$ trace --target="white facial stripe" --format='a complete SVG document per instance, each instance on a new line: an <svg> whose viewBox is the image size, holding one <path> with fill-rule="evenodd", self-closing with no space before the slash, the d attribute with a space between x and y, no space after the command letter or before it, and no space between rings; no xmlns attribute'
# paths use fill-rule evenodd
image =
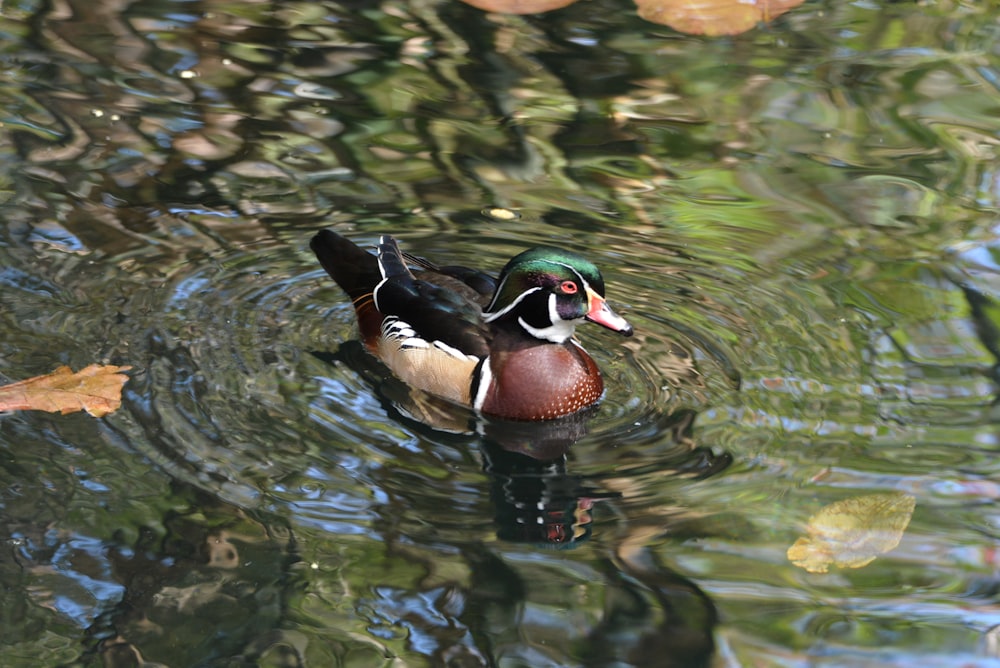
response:
<svg viewBox="0 0 1000 668"><path fill-rule="evenodd" d="M486 357L480 367L480 375L476 395L473 399L472 405L475 410L480 411L486 400L488 391L493 379L493 376L489 357Z"/></svg>
<svg viewBox="0 0 1000 668"><path fill-rule="evenodd" d="M516 306L528 295L541 290L541 287L533 287L523 292L517 296L514 301L502 310L492 313L484 313L484 322L491 322L511 311ZM500 291L499 287L497 293L499 294Z"/></svg>
<svg viewBox="0 0 1000 668"><path fill-rule="evenodd" d="M565 320L557 319L552 325L542 328L536 328L530 325L522 318L518 318L518 322L523 329L536 338L549 341L555 343L563 343L574 336L576 326L582 321L582 319L572 320Z"/></svg>
<svg viewBox="0 0 1000 668"><path fill-rule="evenodd" d="M490 302L487 307L492 306L493 302L496 298L502 292L505 285L508 277L504 277L502 282L497 285L494 291L494 294Z"/></svg>
<svg viewBox="0 0 1000 668"><path fill-rule="evenodd" d="M513 303L506 308L496 313L489 313L487 321L494 319L499 316L506 313L512 308L528 294L535 291L543 289L537 286L522 293L515 299ZM585 290L591 289L588 281L571 265L555 261L547 260L548 263L564 267L570 270L576 277ZM507 276L497 288L495 294L501 293L507 281Z"/></svg>
<svg viewBox="0 0 1000 668"><path fill-rule="evenodd" d="M559 265L567 268L574 273L585 290L590 290L589 284L586 280L573 266L564 263L553 261L549 261L553 264Z"/></svg>
<svg viewBox="0 0 1000 668"><path fill-rule="evenodd" d="M575 334L575 328L583 319L578 319L567 321L560 318L556 309L556 295L552 293L548 302L549 319L552 324L548 327L536 328L529 325L521 318L517 320L525 330L537 338L559 343L564 342ZM536 286L521 293L513 302L503 309L494 313L487 312L483 314L485 322L491 322L510 312L514 308L529 294L544 289ZM597 294L591 288L589 283L578 270L571 265L553 260L547 260L546 262L566 268L574 274L588 296L588 304L590 300L589 294ZM498 287L495 294L500 294L507 280L506 276L503 281Z"/></svg>

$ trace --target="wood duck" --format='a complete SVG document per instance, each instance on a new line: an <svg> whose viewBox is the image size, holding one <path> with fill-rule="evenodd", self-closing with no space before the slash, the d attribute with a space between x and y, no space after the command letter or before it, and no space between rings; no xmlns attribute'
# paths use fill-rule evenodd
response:
<svg viewBox="0 0 1000 668"><path fill-rule="evenodd" d="M604 297L604 280L595 265L581 256L561 249L541 247L525 251L511 259L496 278L480 271L456 266L437 266L428 261L401 252L393 236L381 236L374 255L333 231L321 230L309 244L326 271L352 299L364 344L398 377L411 386L497 418L530 421L548 420L573 413L596 403L603 393L603 379L595 362L573 338L576 326L587 319L629 337L634 332L630 324L611 310Z"/></svg>

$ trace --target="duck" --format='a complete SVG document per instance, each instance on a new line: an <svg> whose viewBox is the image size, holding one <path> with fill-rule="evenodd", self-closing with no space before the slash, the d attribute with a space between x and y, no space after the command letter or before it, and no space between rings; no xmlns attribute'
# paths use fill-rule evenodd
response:
<svg viewBox="0 0 1000 668"><path fill-rule="evenodd" d="M394 236L382 234L371 253L332 229L322 229L311 239L310 246L324 269L352 300L363 345L405 384L492 418L517 421L543 421L561 418L594 406L604 394L604 382L598 365L575 338L576 327L585 322L595 323L626 337L633 335L633 327L610 307L605 297L605 284L599 269L587 258L559 247L534 247L511 258L497 275L457 265L438 265L426 259L402 252Z"/></svg>

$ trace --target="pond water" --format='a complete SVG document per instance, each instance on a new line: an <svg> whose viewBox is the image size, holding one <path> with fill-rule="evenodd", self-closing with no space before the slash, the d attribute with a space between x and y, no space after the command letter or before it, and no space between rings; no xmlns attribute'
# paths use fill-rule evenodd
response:
<svg viewBox="0 0 1000 668"><path fill-rule="evenodd" d="M685 35L639 19L630 3L592 0L539 16L493 15L454 1L226 2L27 0L0 4L0 380L7 382L92 363L132 365L122 408L105 418L25 412L0 415L0 664L7 666L1000 666L1000 492L996 398L999 376L1000 10L995 3L810 2L769 25L729 39ZM541 243L574 249L602 267L611 303L637 330L630 340L589 325L577 331L605 373L606 395L597 411L557 425L493 425L410 392L361 350L349 302L318 266L307 243L324 226L367 244L390 232L414 255L496 271L518 251ZM788 548L813 542L808 559Z"/></svg>

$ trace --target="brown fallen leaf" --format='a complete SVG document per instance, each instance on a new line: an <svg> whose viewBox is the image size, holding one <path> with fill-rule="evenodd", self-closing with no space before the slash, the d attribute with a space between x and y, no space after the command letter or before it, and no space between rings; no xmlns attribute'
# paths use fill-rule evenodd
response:
<svg viewBox="0 0 1000 668"><path fill-rule="evenodd" d="M120 372L131 370L129 366L98 365L93 364L75 373L68 366L61 366L51 373L0 387L0 411L23 410L40 410L64 414L84 410L94 417L101 417L116 410L120 406L122 387L129 377Z"/></svg>
<svg viewBox="0 0 1000 668"><path fill-rule="evenodd" d="M792 8L802 4L804 0L636 0L639 17L651 22L668 26L678 31L690 34L714 36L738 34L753 29L758 23L771 21Z"/></svg>
<svg viewBox="0 0 1000 668"><path fill-rule="evenodd" d="M794 564L814 573L826 573L831 563L843 568L859 568L873 561L876 557L893 549L898 545L915 509L915 497L900 493L869 495L847 499L828 505L810 518L806 528L809 537L800 537L787 551L787 557Z"/></svg>

